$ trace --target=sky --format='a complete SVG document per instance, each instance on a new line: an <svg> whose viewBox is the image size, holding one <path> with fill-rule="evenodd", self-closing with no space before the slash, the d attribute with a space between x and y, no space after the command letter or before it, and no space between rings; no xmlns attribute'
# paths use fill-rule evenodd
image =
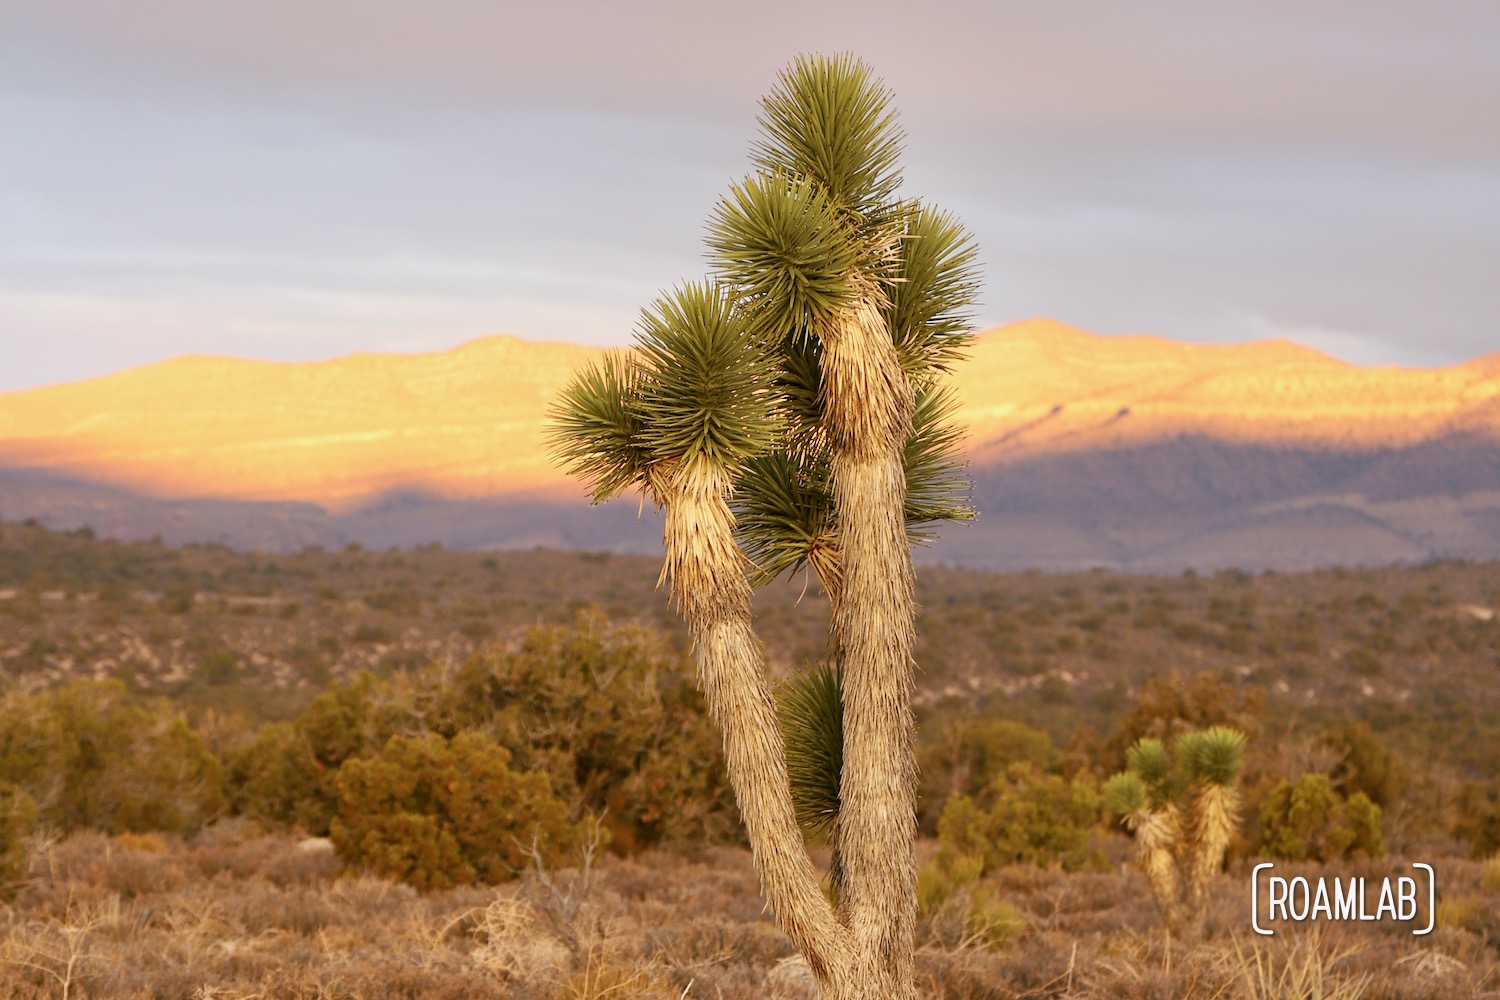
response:
<svg viewBox="0 0 1500 1000"><path fill-rule="evenodd" d="M628 343L640 310L664 288L704 274L703 225L719 196L747 171L759 99L798 52L854 52L893 92L906 136L905 191L956 212L979 242L984 283L976 326L1046 315L1101 334L1149 333L1202 343L1288 337L1357 364L1449 365L1500 349L1500 4L1490 0L1357 0L1225 2L1070 0L727 4L701 0L520 3L473 0L265 0L0 3L0 391L83 378L190 352L302 361L360 351L438 351L491 332L595 344Z"/></svg>

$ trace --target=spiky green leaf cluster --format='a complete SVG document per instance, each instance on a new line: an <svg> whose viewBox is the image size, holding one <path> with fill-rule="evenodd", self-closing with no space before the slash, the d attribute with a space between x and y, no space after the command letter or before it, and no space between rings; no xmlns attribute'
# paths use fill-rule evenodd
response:
<svg viewBox="0 0 1500 1000"><path fill-rule="evenodd" d="M810 834L826 834L839 815L843 749L842 672L829 663L821 663L789 681L783 689L779 705L791 793L799 824Z"/></svg>
<svg viewBox="0 0 1500 1000"><path fill-rule="evenodd" d="M836 546L832 522L832 494L827 463L820 455L800 463L792 453L780 452L751 460L742 475L733 505L739 538L754 567L754 582L758 585L786 573L794 573L814 562L822 549L831 552Z"/></svg>
<svg viewBox="0 0 1500 1000"><path fill-rule="evenodd" d="M762 456L747 463L734 500L738 536L755 568L755 584L759 585L812 564L823 575L817 559L832 556L838 541L829 464L825 452L797 449ZM932 533L923 529L934 522L967 519L974 515L966 500L968 484L958 446L962 436L950 418L956 404L950 390L931 384L918 393L912 429L903 454L907 483L904 515L910 540L923 543Z"/></svg>
<svg viewBox="0 0 1500 1000"><path fill-rule="evenodd" d="M936 370L946 371L959 358L971 339L972 319L970 311L978 292L976 243L953 216L927 205L910 205L907 210L900 260L887 290L886 320L908 376L927 378Z"/></svg>
<svg viewBox="0 0 1500 1000"><path fill-rule="evenodd" d="M1131 770L1116 774L1106 781L1102 789L1107 804L1114 814L1121 816L1128 816L1145 810L1149 803L1148 791L1145 783L1139 775Z"/></svg>
<svg viewBox="0 0 1500 1000"><path fill-rule="evenodd" d="M1153 738L1142 738L1127 750L1127 765L1129 770L1135 773L1149 785L1159 784L1167 778L1172 768L1172 761L1161 741Z"/></svg>
<svg viewBox="0 0 1500 1000"><path fill-rule="evenodd" d="M907 439L903 456L906 483L905 518L909 534L914 541L925 540L930 533L922 531L920 526L935 522L967 519L974 516L974 510L967 504L968 483L959 449L963 434L952 419L957 407L956 396L945 386L929 383L918 391L912 421L912 432Z"/></svg>
<svg viewBox="0 0 1500 1000"><path fill-rule="evenodd" d="M899 161L903 139L889 93L860 61L847 54L831 57L800 55L782 75L775 89L763 101L759 120L763 136L751 155L756 165L766 172L789 171L813 180L839 209L868 217L884 212L892 204L901 181Z"/></svg>
<svg viewBox="0 0 1500 1000"><path fill-rule="evenodd" d="M817 328L853 300L858 288L849 278L859 259L859 246L852 241L825 193L809 180L781 173L754 175L733 186L717 208L710 226L708 243L721 275L740 292L759 333L769 336Z"/></svg>
<svg viewBox="0 0 1500 1000"><path fill-rule="evenodd" d="M585 480L595 503L611 499L639 482L653 457L641 437L643 425L638 405L639 371L627 355L610 353L576 373L552 409L548 444L552 453L570 474Z"/></svg>
<svg viewBox="0 0 1500 1000"><path fill-rule="evenodd" d="M1226 787L1232 785L1238 777L1243 765L1243 755L1246 738L1243 733L1228 727L1217 726L1184 734L1176 743L1176 755L1193 782Z"/></svg>
<svg viewBox="0 0 1500 1000"><path fill-rule="evenodd" d="M777 355L779 363L776 386L789 421L789 434L787 445L789 449L806 453L817 451L824 448L821 356L823 347L819 338L801 333L794 333L784 337Z"/></svg>
<svg viewBox="0 0 1500 1000"><path fill-rule="evenodd" d="M635 357L613 353L581 370L564 390L552 414L550 447L569 472L587 481L594 501L608 500L641 481L652 463L704 459L732 474L752 457L770 450L781 440L783 426L773 382L778 368L763 342L754 336L736 310L734 299L716 284L688 282L643 311Z"/></svg>
<svg viewBox="0 0 1500 1000"><path fill-rule="evenodd" d="M732 299L717 285L690 282L644 311L638 343L644 376L639 387L640 440L656 458L705 458L721 468L736 470L752 457L769 449L779 439L780 425L770 393L774 367L767 351L736 316Z"/></svg>

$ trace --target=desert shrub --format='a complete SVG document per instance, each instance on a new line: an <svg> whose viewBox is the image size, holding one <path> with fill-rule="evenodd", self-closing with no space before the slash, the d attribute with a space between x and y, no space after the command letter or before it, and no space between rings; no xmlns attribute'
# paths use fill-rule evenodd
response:
<svg viewBox="0 0 1500 1000"><path fill-rule="evenodd" d="M1265 708L1264 692L1258 686L1233 686L1209 671L1186 678L1175 672L1170 675L1153 677L1144 682L1134 704L1122 722L1119 731L1103 748L1099 766L1107 774L1126 765L1126 751L1144 737L1168 744L1186 732L1225 726L1254 737Z"/></svg>
<svg viewBox="0 0 1500 1000"><path fill-rule="evenodd" d="M482 728L509 750L519 768L547 773L558 793L568 799L573 816L603 812L616 850L633 851L665 841L728 840L738 836L738 818L722 761L721 741L681 655L669 652L659 636L639 627L609 624L595 612L580 612L572 626L539 626L529 631L517 651L477 656L466 663L433 708L432 729L450 733L466 728Z"/></svg>
<svg viewBox="0 0 1500 1000"><path fill-rule="evenodd" d="M1456 895L1444 894L1437 902L1435 920L1438 927L1471 931L1476 929L1476 925L1483 908L1483 901L1478 895L1471 893L1461 893Z"/></svg>
<svg viewBox="0 0 1500 1000"><path fill-rule="evenodd" d="M941 938L983 943L997 948L1002 946L1024 927L1024 921L1019 911L1009 903L998 898L991 887L980 882L986 860L980 856L945 852L924 865L918 872L917 891L919 913L929 921L929 932Z"/></svg>
<svg viewBox="0 0 1500 1000"><path fill-rule="evenodd" d="M347 760L337 774L338 808L329 830L335 848L345 860L422 888L444 888L477 881L493 884L511 877L524 865L526 848L534 842L547 858L569 849L577 838L577 828L568 821L566 806L554 797L545 774L512 771L508 752L484 734L462 733L449 739L434 733L422 737L392 736L378 754Z"/></svg>
<svg viewBox="0 0 1500 1000"><path fill-rule="evenodd" d="M1344 657L1344 662L1355 673L1361 676L1378 676L1384 672L1384 663L1376 653L1366 647L1361 646L1351 649Z"/></svg>
<svg viewBox="0 0 1500 1000"><path fill-rule="evenodd" d="M950 718L945 721L929 720L921 731L934 734L921 739L918 750L922 779L920 820L926 832L935 833L937 821L949 797L955 795L981 796L996 774L1003 774L1011 764L1030 764L1038 770L1048 770L1056 761L1057 753L1048 733L1016 721L992 718Z"/></svg>
<svg viewBox="0 0 1500 1000"><path fill-rule="evenodd" d="M365 672L318 695L291 724L272 723L262 727L251 741L228 754L227 767L231 802L237 811L270 824L296 826L316 835L327 835L339 795L333 780L342 764L354 757L374 751L391 733L380 730L372 720L375 679Z"/></svg>
<svg viewBox="0 0 1500 1000"><path fill-rule="evenodd" d="M1487 857L1500 852L1500 797L1493 786L1476 783L1465 783L1460 789L1457 801L1457 815L1453 831L1455 836L1469 843L1473 858Z"/></svg>
<svg viewBox="0 0 1500 1000"><path fill-rule="evenodd" d="M918 870L917 893L919 912L928 917L942 908L955 893L976 883L984 871L984 857L947 852L942 856L926 863Z"/></svg>
<svg viewBox="0 0 1500 1000"><path fill-rule="evenodd" d="M1481 871L1481 884L1487 892L1500 894L1500 853L1486 860Z"/></svg>
<svg viewBox="0 0 1500 1000"><path fill-rule="evenodd" d="M939 821L940 858L946 863L963 856L982 858L984 872L1019 862L1046 866L1056 864L1070 871L1101 865L1102 857L1090 840L1102 817L1103 802L1097 782L1089 772L1080 772L1070 781L1057 775L1039 772L1032 764L1012 764L993 786L993 803L986 808L969 795L950 798Z"/></svg>
<svg viewBox="0 0 1500 1000"><path fill-rule="evenodd" d="M24 791L12 784L0 780L0 899L8 898L11 886L25 873L27 861L27 853L25 837L36 820L35 804Z"/></svg>
<svg viewBox="0 0 1500 1000"><path fill-rule="evenodd" d="M1321 651L1321 632L1318 620L1309 612L1303 611L1298 613L1291 625L1288 636L1288 646L1292 651L1312 655Z"/></svg>
<svg viewBox="0 0 1500 1000"><path fill-rule="evenodd" d="M1004 900L997 898L991 890L984 886L976 886L970 894L964 917L965 930L974 939L995 948L1002 947L1026 926L1024 920L1015 906Z"/></svg>
<svg viewBox="0 0 1500 1000"><path fill-rule="evenodd" d="M389 629L379 624L362 623L356 627L352 634L351 639L355 644L386 644L392 641L393 637Z"/></svg>
<svg viewBox="0 0 1500 1000"><path fill-rule="evenodd" d="M1402 762L1365 721L1343 724L1330 732L1325 742L1339 757L1329 776L1336 790L1347 797L1360 791L1378 806L1387 807L1401 795L1407 784L1406 770Z"/></svg>
<svg viewBox="0 0 1500 1000"><path fill-rule="evenodd" d="M211 686L220 686L233 683L240 679L240 659L233 651L225 649L217 649L209 652L203 657L194 673L195 679Z"/></svg>
<svg viewBox="0 0 1500 1000"><path fill-rule="evenodd" d="M737 815L721 762L720 741L679 655L669 653L659 637L637 627L611 625L593 612L583 612L572 626L537 626L514 651L492 650L471 658L456 671L439 663L378 680L364 673L321 694L291 724L269 724L228 756L231 794L235 809L268 824L298 826L314 834L327 834L339 800L333 777L346 762L377 753L393 735L484 733L508 751L517 769L544 774L573 817L604 813L615 850L634 851L663 841L732 839L737 833Z"/></svg>
<svg viewBox="0 0 1500 1000"><path fill-rule="evenodd" d="M76 680L41 695L11 694L0 712L0 778L22 787L35 800L40 820L63 830L94 829L110 832L147 831L185 832L196 829L223 811L224 802L219 762L181 715L161 700L141 701L131 697L121 681Z"/></svg>
<svg viewBox="0 0 1500 1000"><path fill-rule="evenodd" d="M301 728L294 723L270 723L260 728L249 743L234 750L225 762L231 805L238 813L272 825L297 827L315 835L326 835L337 801L334 777L336 770L319 760Z"/></svg>
<svg viewBox="0 0 1500 1000"><path fill-rule="evenodd" d="M1261 831L1260 851L1269 857L1292 861L1327 861L1358 854L1377 856L1382 853L1380 807L1362 792L1355 792L1346 799L1335 790L1328 775L1309 771L1294 781L1282 780L1268 792L1260 807Z"/></svg>

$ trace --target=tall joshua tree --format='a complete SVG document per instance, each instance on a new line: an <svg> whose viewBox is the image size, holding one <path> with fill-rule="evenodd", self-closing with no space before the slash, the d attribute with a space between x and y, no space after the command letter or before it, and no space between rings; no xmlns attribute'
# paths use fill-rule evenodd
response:
<svg viewBox="0 0 1500 1000"><path fill-rule="evenodd" d="M916 611L910 545L923 523L966 516L949 397L939 379L964 346L973 291L973 243L950 216L898 196L900 136L886 91L851 57L796 60L764 102L753 172L721 201L709 228L718 281L682 287L645 312L637 352L584 370L567 390L557 413L557 452L602 500L638 485L666 512L664 575L692 634L700 681L723 732L728 766L766 896L828 997L911 997L915 882L915 769L910 695ZM792 772L749 611L752 585L804 567L816 574L831 600L832 678L791 713ZM838 904L825 901L798 823L832 829Z"/></svg>

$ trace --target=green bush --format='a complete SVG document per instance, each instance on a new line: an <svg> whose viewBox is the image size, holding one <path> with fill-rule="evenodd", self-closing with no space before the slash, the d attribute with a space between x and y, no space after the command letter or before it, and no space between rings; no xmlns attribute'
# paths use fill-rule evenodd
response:
<svg viewBox="0 0 1500 1000"><path fill-rule="evenodd" d="M181 715L162 701L140 701L131 697L121 681L76 680L41 695L11 694L0 707L0 779L22 787L35 801L40 820L62 830L93 829L116 833L130 831L189 832L223 812L224 802L219 762Z"/></svg>
<svg viewBox="0 0 1500 1000"><path fill-rule="evenodd" d="M997 898L985 886L976 886L971 892L964 916L964 928L971 937L993 948L1000 948L1024 928L1025 922L1019 910L1008 902Z"/></svg>
<svg viewBox="0 0 1500 1000"><path fill-rule="evenodd" d="M260 728L251 741L228 755L226 769L232 807L238 813L272 825L295 827L314 835L326 835L337 803L335 772L318 760L303 731L294 723L270 723Z"/></svg>
<svg viewBox="0 0 1500 1000"><path fill-rule="evenodd" d="M939 821L940 860L945 863L966 856L982 858L985 872L1017 862L1047 866L1056 864L1070 871L1103 865L1103 857L1092 845L1092 835L1102 819L1103 801L1096 779L1088 772L1079 772L1070 782L1055 774L1041 773L1028 763L1011 765L995 787L994 803L986 809L969 796L951 797Z"/></svg>
<svg viewBox="0 0 1500 1000"><path fill-rule="evenodd" d="M602 813L615 850L630 852L664 841L730 840L738 835L737 814L722 764L721 742L680 656L667 651L659 637L640 628L610 625L596 614L584 612L571 627L541 626L531 629L517 650L476 655L456 671L439 664L379 680L364 673L319 695L293 723L270 724L228 755L229 784L235 809L269 824L298 826L314 834L327 834L339 801L334 777L346 762L373 755L394 735L484 733L507 750L516 769L544 774L573 817Z"/></svg>
<svg viewBox="0 0 1500 1000"><path fill-rule="evenodd" d="M293 723L271 723L262 727L250 743L228 754L227 767L231 801L236 811L267 823L297 827L315 835L327 835L339 798L334 778L345 761L373 751L392 734L373 722L375 679L363 673L318 695Z"/></svg>
<svg viewBox="0 0 1500 1000"><path fill-rule="evenodd" d="M209 686L222 686L234 683L240 679L240 657L232 651L225 649L215 649L204 655L194 673L195 679Z"/></svg>
<svg viewBox="0 0 1500 1000"><path fill-rule="evenodd" d="M1055 764L1058 756L1050 736L1043 731L1013 720L988 718L951 718L941 722L934 720L924 724L924 731L936 734L924 738L918 748L922 784L920 822L926 832L935 833L937 822L949 797L957 795L982 796L998 774L1004 774L1011 764L1030 764L1038 770L1047 770Z"/></svg>
<svg viewBox="0 0 1500 1000"><path fill-rule="evenodd" d="M1407 786L1406 770L1401 760L1389 750L1379 735L1364 721L1343 724L1331 731L1325 740L1326 745L1338 754L1338 761L1329 774L1336 790L1347 797L1361 791L1377 805L1386 807L1399 798Z"/></svg>
<svg viewBox="0 0 1500 1000"><path fill-rule="evenodd" d="M444 689L434 708L432 729L451 734L466 728L486 731L510 751L517 767L548 774L557 793L568 800L572 816L603 813L615 849L629 852L662 842L736 839L739 835L738 817L722 760L722 742L682 656L668 651L659 636L638 627L609 624L596 613L585 611L571 625L532 628L517 651L473 657Z"/></svg>
<svg viewBox="0 0 1500 1000"><path fill-rule="evenodd" d="M544 774L511 771L508 752L482 733L461 733L450 740L434 733L419 737L393 736L377 755L346 761L337 774L338 808L329 830L335 848L346 861L423 888L444 888L478 881L493 884L511 877L526 863L525 849L533 843L548 859L571 849L580 833L568 820L566 806L554 797Z"/></svg>
<svg viewBox="0 0 1500 1000"><path fill-rule="evenodd" d="M984 868L984 858L970 855L951 853L928 862L919 869L917 883L917 893L919 912L925 916L931 916L943 907L954 894L975 884L982 875Z"/></svg>
<svg viewBox="0 0 1500 1000"><path fill-rule="evenodd" d="M1293 782L1284 779L1273 787L1262 802L1260 809L1261 829L1260 851L1268 857L1292 861L1328 861L1351 855L1379 856L1382 852L1379 806L1362 792L1355 792L1346 800L1335 790L1328 775L1309 771Z"/></svg>
<svg viewBox="0 0 1500 1000"><path fill-rule="evenodd" d="M1500 796L1493 785L1488 786L1478 783L1465 783L1460 790L1457 802L1457 817L1453 831L1456 836L1470 844L1472 856L1476 858L1490 857L1500 850Z"/></svg>

